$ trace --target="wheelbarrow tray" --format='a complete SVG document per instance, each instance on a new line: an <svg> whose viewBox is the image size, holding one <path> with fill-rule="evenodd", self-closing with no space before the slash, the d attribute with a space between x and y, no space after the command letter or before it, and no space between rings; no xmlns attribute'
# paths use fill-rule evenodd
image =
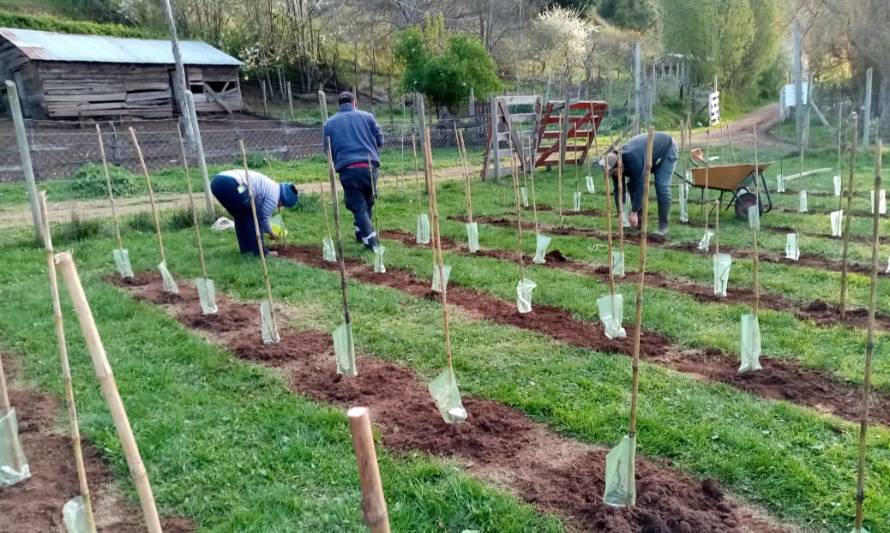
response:
<svg viewBox="0 0 890 533"><path fill-rule="evenodd" d="M764 172L771 165L770 161L756 165L748 163L713 165L706 167L698 167L691 169L692 186L701 189L703 204L705 189L711 189L720 191L719 204L723 205L724 194L728 193L732 196L725 207L726 211L739 202L740 197L752 194L756 179L760 180L760 196L759 203L762 214L772 210L772 203ZM746 204L740 204L736 209L738 217L745 218ZM753 204L753 200L748 196L748 204Z"/></svg>
<svg viewBox="0 0 890 533"><path fill-rule="evenodd" d="M692 169L692 185L696 187L704 187L724 191L735 191L743 187L748 180L755 172L755 164L742 163L742 164L711 165L710 167L697 167ZM770 163L760 163L757 168L759 173L763 173L770 165Z"/></svg>

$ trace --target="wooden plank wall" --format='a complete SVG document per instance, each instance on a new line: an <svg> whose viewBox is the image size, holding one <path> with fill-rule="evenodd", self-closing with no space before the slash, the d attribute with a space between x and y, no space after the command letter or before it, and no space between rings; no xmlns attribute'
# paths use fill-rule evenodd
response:
<svg viewBox="0 0 890 533"><path fill-rule="evenodd" d="M39 74L35 65L17 48L5 40L0 40L0 71L3 77L0 83L8 79L18 83L19 95L24 115L28 117L44 118L42 96ZM8 103L4 101L0 107L4 110L8 107Z"/></svg>
<svg viewBox="0 0 890 533"><path fill-rule="evenodd" d="M174 116L171 82L172 65L131 65L100 63L36 62L42 87L42 99L45 116L51 118L115 117L166 118ZM226 111L205 93L203 84L212 82L228 83L230 88L217 96L223 99L232 110L240 110L242 106L238 77L238 69L234 67L188 67L189 81L195 91L201 91L196 97L196 110L201 113Z"/></svg>

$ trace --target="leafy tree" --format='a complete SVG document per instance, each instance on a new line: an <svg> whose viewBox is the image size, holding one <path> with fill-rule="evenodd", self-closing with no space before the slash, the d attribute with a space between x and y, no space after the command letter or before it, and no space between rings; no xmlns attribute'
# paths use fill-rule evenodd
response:
<svg viewBox="0 0 890 533"><path fill-rule="evenodd" d="M657 13L655 3L651 0L600 0L597 4L597 12L605 19L617 26L638 31L644 31L650 28L654 24L657 19Z"/></svg>
<svg viewBox="0 0 890 533"><path fill-rule="evenodd" d="M399 33L394 51L394 55L404 68L402 83L404 91L419 91L428 97L436 108L447 107L453 110L468 98L471 87L477 97L486 98L501 86L492 57L481 43L475 38L462 34L454 34L447 37L444 50L440 51L436 49L443 34L441 30L430 32L427 26L423 31L417 27L410 27ZM431 40L430 35L437 36Z"/></svg>

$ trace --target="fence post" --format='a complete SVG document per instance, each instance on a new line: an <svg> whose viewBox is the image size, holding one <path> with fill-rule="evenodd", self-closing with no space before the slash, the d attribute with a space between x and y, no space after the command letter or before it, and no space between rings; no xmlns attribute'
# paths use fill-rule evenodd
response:
<svg viewBox="0 0 890 533"><path fill-rule="evenodd" d="M266 118L268 115L268 110L267 95L265 79L261 77L260 80L260 84L262 93L263 109L263 114Z"/></svg>
<svg viewBox="0 0 890 533"><path fill-rule="evenodd" d="M475 99L474 88L471 86L470 88L468 106L468 116L472 117L475 116Z"/></svg>
<svg viewBox="0 0 890 533"><path fill-rule="evenodd" d="M318 92L318 96L320 109L320 114L323 122L327 121L328 115L327 105L325 92L320 85Z"/></svg>
<svg viewBox="0 0 890 533"><path fill-rule="evenodd" d="M209 174L206 162L205 154L193 95L190 91L186 91L186 99L189 117L194 135L195 146L197 159L203 182L206 209L208 216L215 217L215 210L213 198L210 187Z"/></svg>
<svg viewBox="0 0 890 533"><path fill-rule="evenodd" d="M866 149L870 148L871 120L872 97L873 77L873 68L868 68L866 72L865 91L865 98L863 108L863 137L862 148Z"/></svg>
<svg viewBox="0 0 890 533"><path fill-rule="evenodd" d="M293 103L293 99L291 82L287 81L286 89L288 101L290 116L292 120L294 116Z"/></svg>
<svg viewBox="0 0 890 533"><path fill-rule="evenodd" d="M11 114L14 122L15 132L21 159L21 165L26 184L36 237L42 240L43 236L43 229L40 219L36 183L23 116L16 84L10 80L6 80L6 85Z"/></svg>

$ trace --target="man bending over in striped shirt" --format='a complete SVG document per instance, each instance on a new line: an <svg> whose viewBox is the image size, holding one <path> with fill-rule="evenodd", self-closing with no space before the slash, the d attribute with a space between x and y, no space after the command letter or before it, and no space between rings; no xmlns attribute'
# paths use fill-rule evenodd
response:
<svg viewBox="0 0 890 533"><path fill-rule="evenodd" d="M235 169L222 172L214 176L211 185L211 191L220 204L227 210L234 220L237 240L241 253L251 253L259 256L259 251L251 209L249 193L244 170ZM280 206L291 208L298 203L299 193L294 184L287 182L279 184L272 179L258 172L248 171L247 178L253 192L261 235L264 234L273 240L277 238L273 233L269 221ZM268 252L264 240L264 253Z"/></svg>

